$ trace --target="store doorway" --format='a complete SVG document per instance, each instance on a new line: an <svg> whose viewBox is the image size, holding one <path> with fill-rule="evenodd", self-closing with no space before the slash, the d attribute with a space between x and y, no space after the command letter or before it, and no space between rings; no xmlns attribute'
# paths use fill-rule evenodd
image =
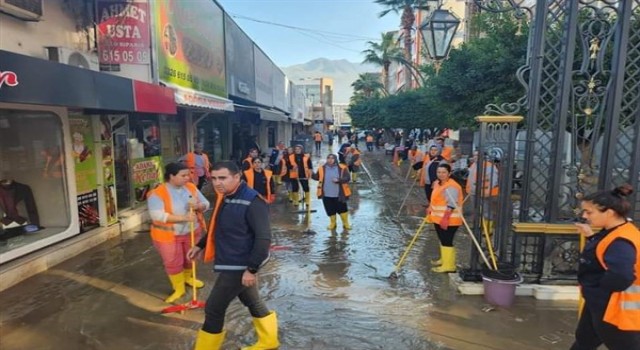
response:
<svg viewBox="0 0 640 350"><path fill-rule="evenodd" d="M117 206L119 211L132 207L131 196L130 170L129 167L129 145L128 141L129 135L129 131L128 118L120 116L111 116L113 135L114 163L117 202Z"/></svg>

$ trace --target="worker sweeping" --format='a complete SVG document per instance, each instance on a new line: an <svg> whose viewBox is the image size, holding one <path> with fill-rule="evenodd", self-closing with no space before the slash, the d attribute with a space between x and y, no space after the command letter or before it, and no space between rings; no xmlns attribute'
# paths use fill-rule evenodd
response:
<svg viewBox="0 0 640 350"><path fill-rule="evenodd" d="M258 272L268 261L271 242L271 232L268 205L259 197L258 193L241 180L241 171L234 162L216 162L211 172L213 185L218 197L207 233L187 254L191 260L204 255L204 262L214 261L214 270L217 275L216 281L206 302L204 323L196 339L195 350L220 350L226 334L224 330L225 313L229 305L236 297L249 309L258 340L254 345L241 349L275 349L279 348L278 331L278 322L276 312L269 310L259 295L258 284Z"/></svg>
<svg viewBox="0 0 640 350"><path fill-rule="evenodd" d="M347 202L352 192L349 187L350 177L349 171L347 166L343 164L338 164L337 157L333 154L329 154L325 163L318 168L318 172L312 175L312 178L318 182L317 193L318 198L322 200L325 211L330 219L329 230L334 230L337 226L337 214L341 217L344 229L348 230L351 229L349 222Z"/></svg>
<svg viewBox="0 0 640 350"><path fill-rule="evenodd" d="M192 276L191 261L186 257L190 247L190 222L195 222L194 230L198 240L204 225L198 217L209 208L209 202L191 181L190 170L184 163L170 163L165 166L164 178L165 182L152 191L148 197L147 204L152 223L150 228L151 236L154 245L162 259L164 267L173 288L173 293L164 300L168 303L173 303L184 295L186 290L185 284L194 285L199 288L205 286L202 281L194 280ZM191 206L196 213L194 215L189 212Z"/></svg>
<svg viewBox="0 0 640 350"><path fill-rule="evenodd" d="M480 170L483 171L481 184L482 184L480 195L482 199L482 211L481 222L482 228L490 234L493 234L498 208L499 182L499 172L496 164L501 159L495 156L491 159L487 159L488 155L486 153L483 162L482 170L478 168L478 151L474 151L472 159L472 163L469 168L469 174L467 178L465 189L470 196L470 203L475 203L475 197L477 193L478 174ZM473 212L474 216L477 214Z"/></svg>
<svg viewBox="0 0 640 350"><path fill-rule="evenodd" d="M452 170L450 165L446 163L439 163L437 170L437 174L438 180L434 183L433 192L431 196L431 201L427 210L429 221L434 223L434 227L437 233L440 243L440 258L431 263L437 267L432 268L432 271L441 273L450 272L455 272L456 268L456 254L453 244L454 236L459 226L463 225L461 210L453 210L457 208L461 208L463 200L462 188L455 180L451 179L451 174Z"/></svg>

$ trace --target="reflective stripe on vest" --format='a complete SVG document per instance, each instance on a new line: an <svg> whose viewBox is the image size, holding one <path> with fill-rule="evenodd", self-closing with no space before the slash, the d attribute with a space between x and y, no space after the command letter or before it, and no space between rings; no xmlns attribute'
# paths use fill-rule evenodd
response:
<svg viewBox="0 0 640 350"><path fill-rule="evenodd" d="M174 225L173 223L166 223L159 221L152 221L150 228L151 237L154 241L161 242L172 242L175 240ZM156 195L163 201L165 212L171 215L173 214L171 198L170 194L167 188L167 184L163 183L153 190L151 193ZM185 187L195 199L197 196L197 187L191 183L186 183Z"/></svg>
<svg viewBox="0 0 640 350"><path fill-rule="evenodd" d="M630 242L634 247L636 251L635 272L635 280L632 285L625 290L620 292L613 292L610 297L603 319L604 321L609 323L624 331L640 331L640 230L632 223L629 222L620 226L605 236L598 244L596 248L596 256L603 269L608 270L604 257L609 245L617 239L624 239Z"/></svg>

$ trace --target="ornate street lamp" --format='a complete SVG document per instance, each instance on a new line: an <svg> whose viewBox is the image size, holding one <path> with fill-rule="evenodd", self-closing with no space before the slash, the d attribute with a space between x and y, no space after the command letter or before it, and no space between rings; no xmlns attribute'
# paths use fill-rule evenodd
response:
<svg viewBox="0 0 640 350"><path fill-rule="evenodd" d="M448 56L453 39L460 23L460 19L454 14L447 10L437 9L432 14L426 21L422 23L420 30L421 30L423 40L429 55L435 62L436 74L439 70L440 62Z"/></svg>

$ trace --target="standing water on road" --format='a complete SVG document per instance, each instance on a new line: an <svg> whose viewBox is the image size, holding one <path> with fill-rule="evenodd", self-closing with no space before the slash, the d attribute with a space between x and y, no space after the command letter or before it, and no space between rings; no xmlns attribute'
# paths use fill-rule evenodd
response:
<svg viewBox="0 0 640 350"><path fill-rule="evenodd" d="M281 188L278 199L272 207L273 243L282 248L273 251L271 260L259 273L260 291L270 308L278 311L281 349L521 349L567 349L572 341L577 315L575 302L538 301L530 297L518 297L513 307L505 309L487 307L481 296L460 296L451 285L447 275L431 272L429 261L437 255L438 243L432 228L424 229L401 268L397 281L388 279L402 253L410 242L424 215L424 193L416 185L400 216L395 216L412 182L405 180L406 165L402 168L391 167L390 157L375 151L364 153L364 171L352 188L354 193L349 202L352 229L346 232L339 223L337 232L327 231L328 221L320 200L312 200L311 227L315 234L304 233L307 222L304 214L297 214ZM195 336L204 318L202 310L187 311L183 314L159 314L167 305L162 301L170 292L170 286L144 226L139 231L126 233L122 238L110 241L50 269L0 294L0 350L39 349L192 349ZM225 327L228 333L223 349L235 349L253 343L255 337L249 313L237 300L228 309ZM207 285L197 293L200 300L206 300L214 279L210 265L199 265L198 275ZM464 265L468 259L470 243L463 231L459 229L455 240L460 264ZM312 194L316 183L311 182ZM322 158L314 157L314 164Z"/></svg>

